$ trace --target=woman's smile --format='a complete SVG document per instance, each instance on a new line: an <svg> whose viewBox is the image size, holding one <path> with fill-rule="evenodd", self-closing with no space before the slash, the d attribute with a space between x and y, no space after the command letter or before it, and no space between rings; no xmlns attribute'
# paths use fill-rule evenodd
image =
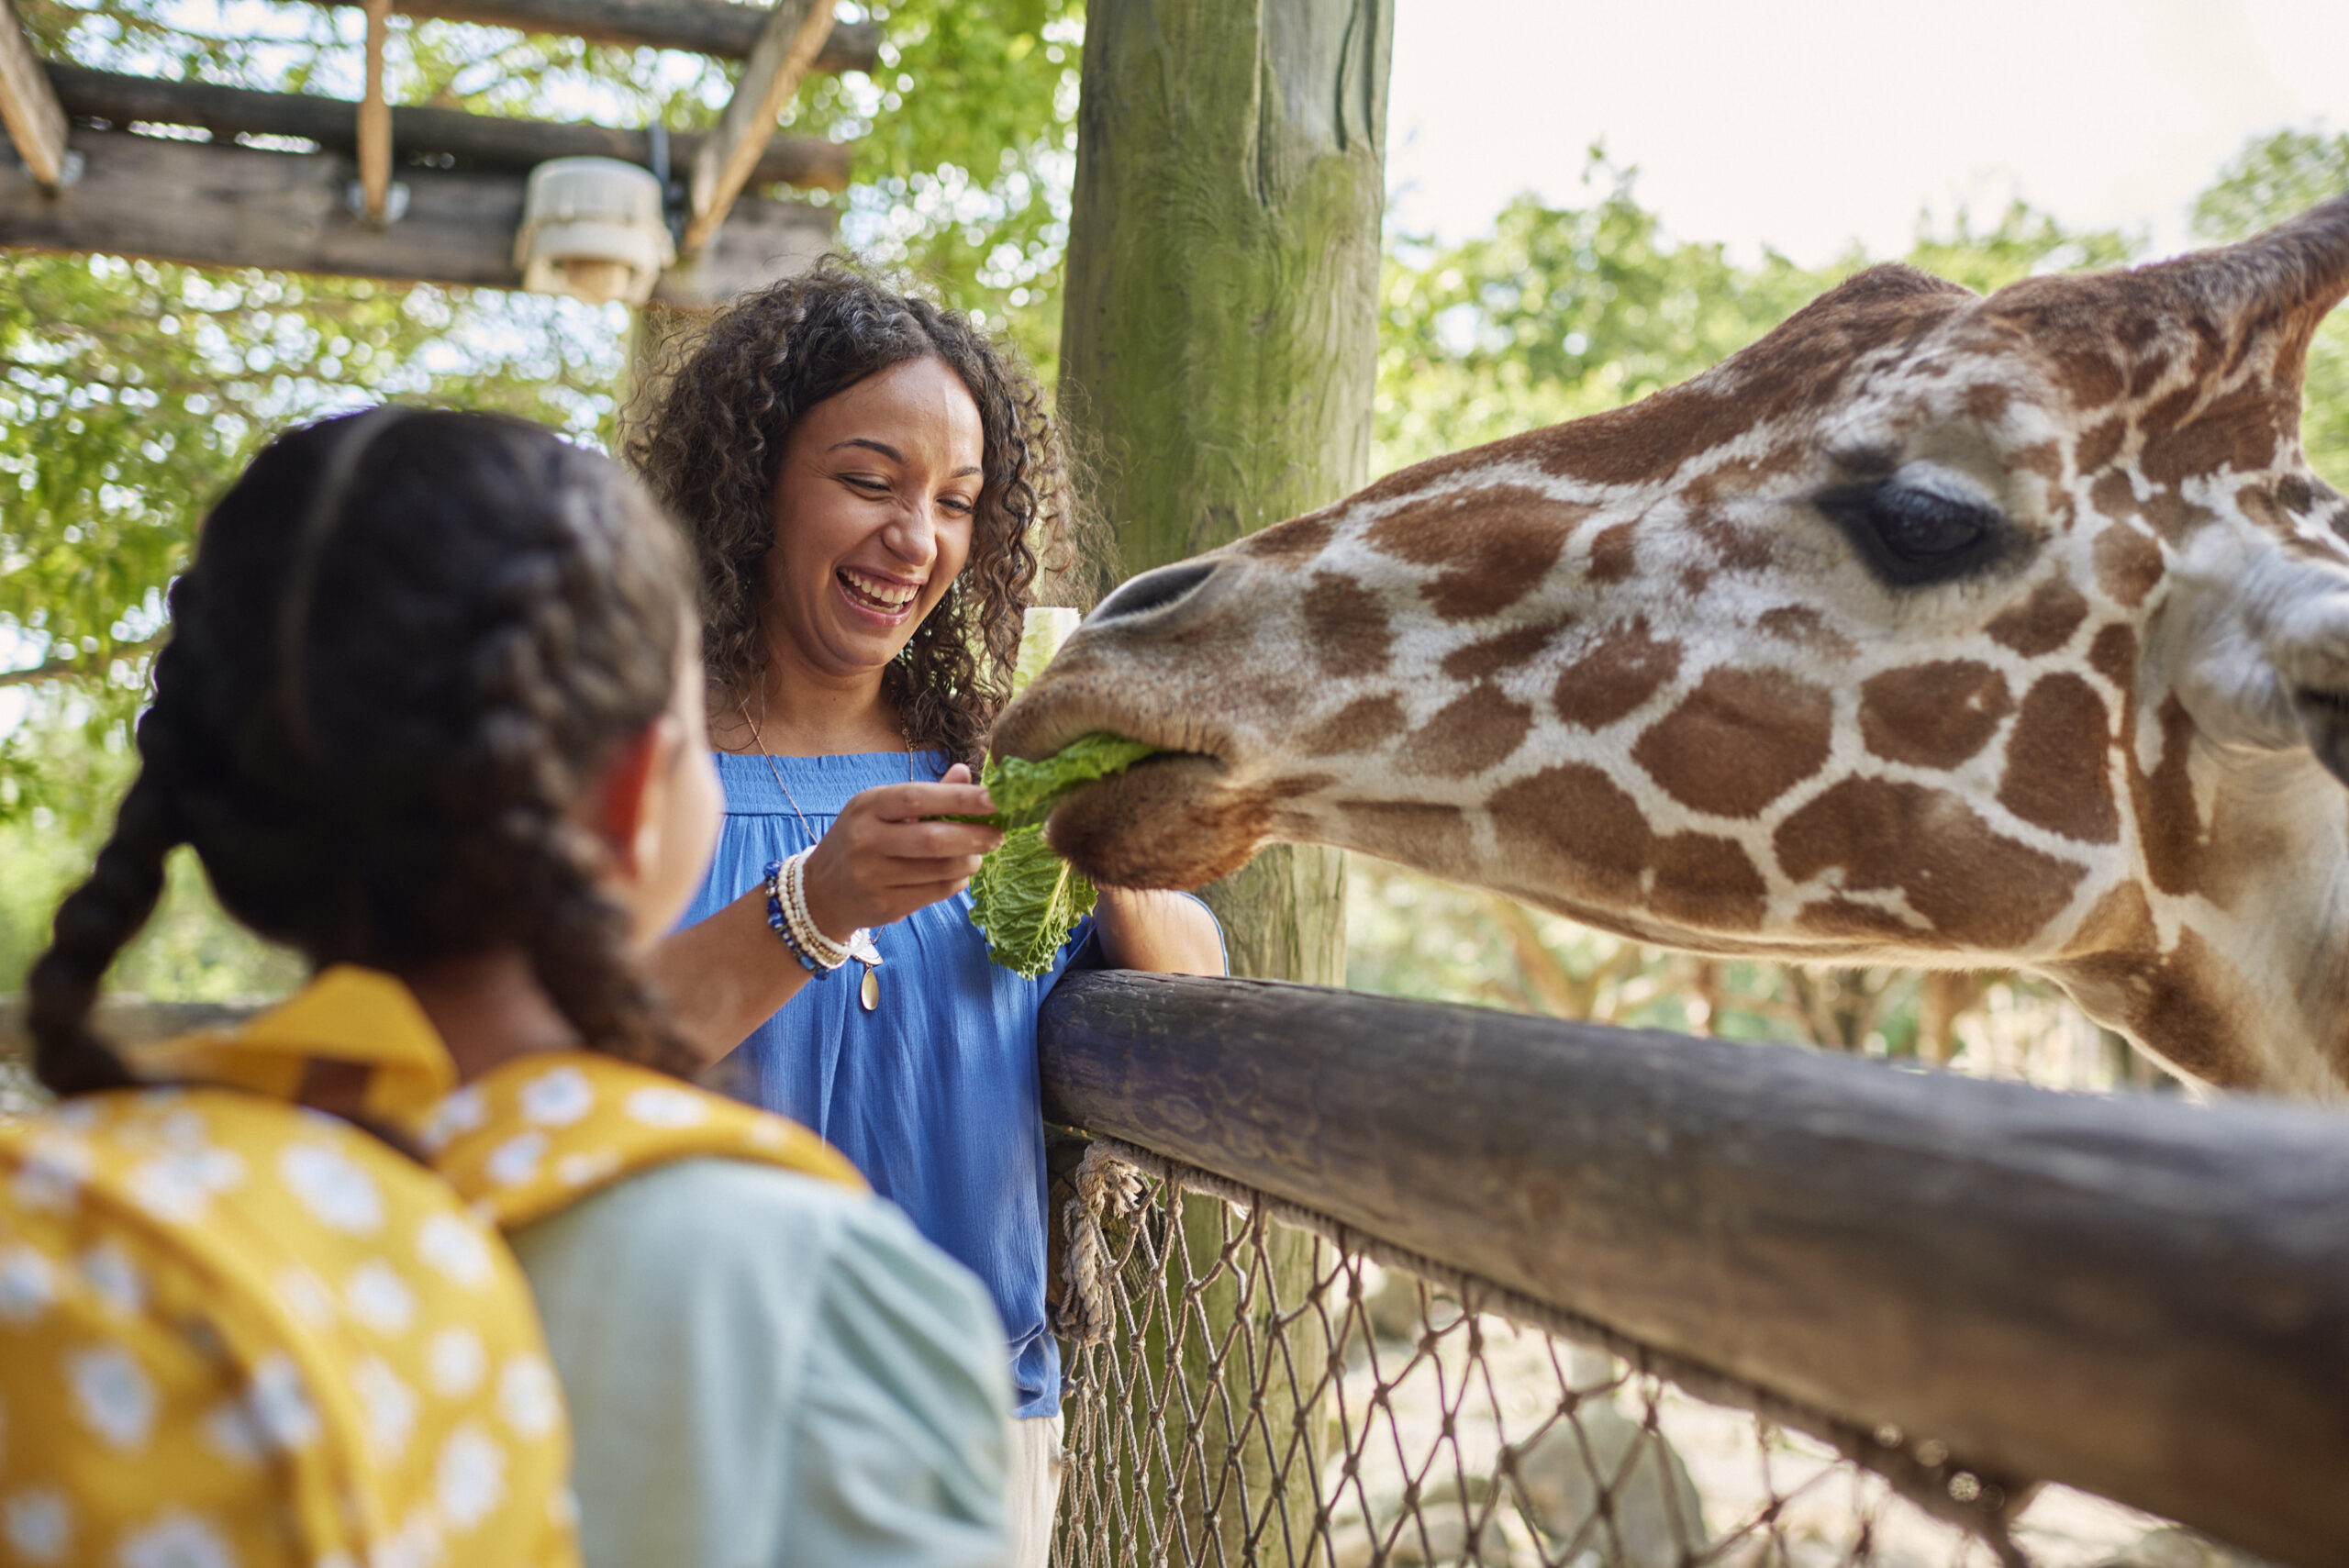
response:
<svg viewBox="0 0 2349 1568"><path fill-rule="evenodd" d="M902 624L919 597L923 583L844 566L834 573L851 606L891 626Z"/></svg>

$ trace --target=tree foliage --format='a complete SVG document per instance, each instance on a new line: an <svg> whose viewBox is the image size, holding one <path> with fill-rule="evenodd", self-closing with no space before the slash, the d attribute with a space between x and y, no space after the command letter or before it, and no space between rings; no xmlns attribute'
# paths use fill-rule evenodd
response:
<svg viewBox="0 0 2349 1568"><path fill-rule="evenodd" d="M118 259L0 252L0 990L9 989L45 933L47 905L86 861L128 773L128 723L144 685L146 643L162 623L162 592L186 555L195 520L266 437L287 423L385 397L510 410L596 441L609 439L625 357L626 312L519 295L174 266ZM1057 264L1065 236L1081 12L1073 0L902 0L864 7L885 39L876 71L812 79L785 117L789 129L858 141L858 182L836 197L845 241L875 261L913 272L947 300L1013 329L1048 367L1058 328ZM385 76L393 101L514 116L696 129L715 121L739 71L733 63L439 22L395 19ZM364 24L355 9L242 0L18 0L26 26L46 57L162 78L355 97L361 84ZM183 992L268 983L271 961L220 933L190 869L181 867L154 934L127 962L128 982ZM196 963L179 982L165 951Z"/></svg>

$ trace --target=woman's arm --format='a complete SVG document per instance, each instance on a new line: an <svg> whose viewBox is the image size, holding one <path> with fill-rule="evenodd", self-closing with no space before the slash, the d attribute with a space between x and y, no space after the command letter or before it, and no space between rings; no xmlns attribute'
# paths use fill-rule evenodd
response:
<svg viewBox="0 0 2349 1568"><path fill-rule="evenodd" d="M1220 976L1228 972L1219 927L1202 903L1181 893L1103 887L1096 911L1097 929L1107 966L1160 973Z"/></svg>
<svg viewBox="0 0 2349 1568"><path fill-rule="evenodd" d="M674 932L655 948L650 962L652 975L682 1031L711 1064L722 1059L812 979L768 925L764 885L743 894L706 920Z"/></svg>
<svg viewBox="0 0 2349 1568"><path fill-rule="evenodd" d="M885 926L960 890L1002 836L994 828L931 818L983 815L994 809L984 789L969 783L968 770L958 763L941 783L887 785L852 796L807 863L805 885L809 914L822 932L839 941L855 929ZM741 895L707 919L673 933L653 951L651 968L680 1026L713 1064L728 1054L812 978L767 924L766 892L762 885Z"/></svg>

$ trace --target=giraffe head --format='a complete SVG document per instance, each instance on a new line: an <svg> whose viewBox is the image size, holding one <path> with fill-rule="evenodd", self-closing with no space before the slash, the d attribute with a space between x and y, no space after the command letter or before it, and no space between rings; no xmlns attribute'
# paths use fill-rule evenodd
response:
<svg viewBox="0 0 2349 1568"><path fill-rule="evenodd" d="M2333 1094L2349 1079L2349 504L2308 471L2297 436L2301 370L2313 328L2349 288L2349 196L2245 243L2126 272L2029 280L1986 297L1906 268L1881 267L1849 280L1713 371L1633 406L1423 464L1223 550L1132 579L1099 607L996 731L1001 751L1040 757L1089 730L1118 731L1171 752L1063 803L1048 834L1079 867L1111 884L1191 886L1228 872L1271 839L1348 846L1662 944L1812 961L2021 966L2055 976L2092 1012L2203 1080Z"/></svg>

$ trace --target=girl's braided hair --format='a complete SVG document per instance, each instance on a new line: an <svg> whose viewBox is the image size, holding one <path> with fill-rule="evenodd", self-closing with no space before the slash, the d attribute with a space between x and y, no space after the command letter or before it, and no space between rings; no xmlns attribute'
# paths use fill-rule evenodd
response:
<svg viewBox="0 0 2349 1568"><path fill-rule="evenodd" d="M758 688L765 665L763 561L774 542L774 487L790 428L806 410L879 372L921 357L938 358L957 373L977 406L983 428L983 476L969 558L955 585L915 632L887 676L909 742L977 766L995 715L1008 697L1023 623L1040 573L1066 573L1074 560L1076 528L1064 452L1040 387L1012 349L987 337L962 314L885 287L836 259L737 301L654 384L625 450L692 542L699 565L711 711L718 714Z"/></svg>
<svg viewBox="0 0 2349 1568"><path fill-rule="evenodd" d="M384 407L296 428L270 444L205 519L193 564L170 590L172 637L154 662L154 699L136 728L141 765L90 877L59 906L52 942L28 974L28 1015L39 1079L61 1096L127 1084L131 1074L87 1022L103 974L154 909L171 850L191 845L229 914L321 966L346 961L390 970L503 947L519 948L560 1011L593 1047L683 1073L694 1059L623 951L628 917L597 886L598 848L569 815L610 753L667 709L690 621L688 569L674 528L618 467L515 418Z"/></svg>

